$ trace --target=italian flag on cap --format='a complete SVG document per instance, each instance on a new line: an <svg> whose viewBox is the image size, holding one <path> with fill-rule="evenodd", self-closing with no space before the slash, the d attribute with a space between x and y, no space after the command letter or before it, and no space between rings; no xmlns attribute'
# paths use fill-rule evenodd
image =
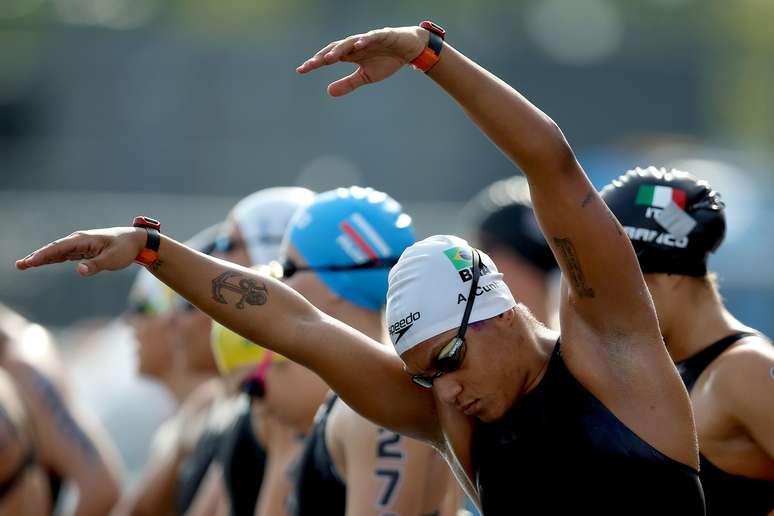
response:
<svg viewBox="0 0 774 516"><path fill-rule="evenodd" d="M661 208L664 208L669 205L670 201L674 201L681 209L685 209L686 199L686 195L685 191L665 186L655 185L640 185L635 201L637 205L643 205Z"/></svg>

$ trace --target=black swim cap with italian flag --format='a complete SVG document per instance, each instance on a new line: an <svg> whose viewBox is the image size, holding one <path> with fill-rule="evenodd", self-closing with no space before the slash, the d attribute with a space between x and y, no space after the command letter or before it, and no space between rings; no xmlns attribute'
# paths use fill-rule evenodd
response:
<svg viewBox="0 0 774 516"><path fill-rule="evenodd" d="M659 169L651 166L646 169L636 168L621 176L603 189L601 195L628 235L636 252L643 273L666 273L700 277L707 273L707 258L722 244L726 228L724 205L719 195L706 181L702 181L687 172Z"/></svg>

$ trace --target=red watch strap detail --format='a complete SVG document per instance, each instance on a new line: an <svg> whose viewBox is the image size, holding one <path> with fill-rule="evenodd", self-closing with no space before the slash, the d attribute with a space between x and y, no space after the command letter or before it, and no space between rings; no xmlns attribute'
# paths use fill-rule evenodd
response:
<svg viewBox="0 0 774 516"><path fill-rule="evenodd" d="M155 229L160 232L161 227L161 223L157 220L150 217L144 216L136 216L133 221L133 227L143 227Z"/></svg>
<svg viewBox="0 0 774 516"><path fill-rule="evenodd" d="M429 37L427 45L423 50L411 63L415 68L426 73L439 61L441 52L443 48L446 32L443 28L429 20L425 20L418 25L429 32Z"/></svg>
<svg viewBox="0 0 774 516"><path fill-rule="evenodd" d="M146 266L146 267L151 265L156 262L159 258L159 253L147 248L143 248L134 260L138 264Z"/></svg>
<svg viewBox="0 0 774 516"><path fill-rule="evenodd" d="M411 65L417 69L422 71L426 73L441 59L433 50L426 46L421 53L415 59L411 61Z"/></svg>
<svg viewBox="0 0 774 516"><path fill-rule="evenodd" d="M143 265L147 267L156 262L159 258L160 233L161 223L157 220L150 217L142 216L136 216L133 221L133 227L146 229L147 235L145 246L134 259L135 263Z"/></svg>

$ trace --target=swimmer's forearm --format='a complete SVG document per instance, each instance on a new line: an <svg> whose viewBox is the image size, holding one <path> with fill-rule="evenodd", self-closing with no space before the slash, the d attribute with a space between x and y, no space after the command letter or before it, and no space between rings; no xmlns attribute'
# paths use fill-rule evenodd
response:
<svg viewBox="0 0 774 516"><path fill-rule="evenodd" d="M513 161L521 168L531 181L542 175L563 171L568 163L574 163L574 156L570 147L560 130L553 120L506 83L457 51L451 45L445 45L440 60L427 74L462 106L468 115L491 140Z"/></svg>
<svg viewBox="0 0 774 516"><path fill-rule="evenodd" d="M159 253L160 259L150 270L162 281L220 323L256 343L279 353L313 370L351 406L365 417L379 424L420 438L438 440L436 435L434 405L427 392L417 392L417 388L407 377L400 361L393 351L378 344L356 330L323 314L299 294L276 280L259 275L255 271L201 254L167 237L162 237ZM375 391L373 385L383 386Z"/></svg>
<svg viewBox="0 0 774 516"><path fill-rule="evenodd" d="M305 357L299 356L300 348L292 344L296 341L296 330L304 320L315 318L318 313L303 297L274 279L260 275L254 270L202 254L163 235L159 250L159 260L148 268L155 276L215 320L249 339L302 363L306 362Z"/></svg>
<svg viewBox="0 0 774 516"><path fill-rule="evenodd" d="M449 46L445 46L438 63L429 72L430 77L461 105L470 117L495 144L519 166L528 178L531 197L539 223L575 296L579 299L599 301L585 304L583 318L600 332L621 332L620 328L645 328L649 335L658 334L653 308L645 286L633 249L617 220L613 217L587 177L557 125L545 114L511 87Z"/></svg>
<svg viewBox="0 0 774 516"><path fill-rule="evenodd" d="M213 318L245 337L315 371L353 408L378 424L428 440L440 442L433 398L429 392L421 390L408 379L396 354L354 329L319 311L298 293L274 279L260 275L255 271L201 254L165 236L161 236L158 252L159 258L149 269L158 278ZM41 247L15 263L17 269L24 270L67 261L78 261L77 270L82 276L92 276L102 271L118 270L129 267L147 242L147 231L135 228L118 227L78 231ZM381 385L379 390L372 389L372 385Z"/></svg>

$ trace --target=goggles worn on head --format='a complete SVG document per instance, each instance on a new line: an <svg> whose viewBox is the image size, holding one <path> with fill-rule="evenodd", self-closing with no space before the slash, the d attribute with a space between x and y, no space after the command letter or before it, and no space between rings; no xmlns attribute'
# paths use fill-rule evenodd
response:
<svg viewBox="0 0 774 516"><path fill-rule="evenodd" d="M154 305L154 304L146 300L142 300L140 301L131 302L128 307L126 313L127 316L150 316L159 315L159 311Z"/></svg>
<svg viewBox="0 0 774 516"><path fill-rule="evenodd" d="M262 399L265 395L266 388L265 381L266 374L270 366L273 364L287 361L288 359L281 355L270 350L263 348L264 352L263 357L258 365L251 375L241 382L240 387L240 391L246 394L251 398L256 399Z"/></svg>
<svg viewBox="0 0 774 516"><path fill-rule="evenodd" d="M309 271L322 272L342 272L375 269L390 269L398 262L398 258L373 259L359 264L339 265L330 265L298 266L291 258L286 258L281 262L271 262L272 271L281 274L281 277L287 279L299 272Z"/></svg>
<svg viewBox="0 0 774 516"><path fill-rule="evenodd" d="M449 341L441 350L436 357L432 365L436 372L431 375L412 375L411 378L414 383L424 388L431 388L435 379L447 373L452 372L460 368L464 359L466 350L465 336L467 329L469 320L476 294L478 283L480 276L480 256L476 249L472 248L472 273L471 288L467 299L462 321L456 336Z"/></svg>

